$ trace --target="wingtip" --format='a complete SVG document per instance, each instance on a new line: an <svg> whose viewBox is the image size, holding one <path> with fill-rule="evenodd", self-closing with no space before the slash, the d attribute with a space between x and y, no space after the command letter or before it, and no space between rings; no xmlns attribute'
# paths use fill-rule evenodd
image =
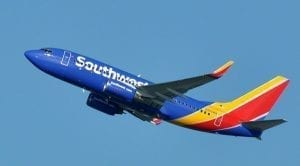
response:
<svg viewBox="0 0 300 166"><path fill-rule="evenodd" d="M223 76L230 68L234 63L235 62L231 60L229 61L222 66L220 67L211 74L213 77L219 78Z"/></svg>
<svg viewBox="0 0 300 166"><path fill-rule="evenodd" d="M285 119L281 119L282 123L284 123L289 122Z"/></svg>

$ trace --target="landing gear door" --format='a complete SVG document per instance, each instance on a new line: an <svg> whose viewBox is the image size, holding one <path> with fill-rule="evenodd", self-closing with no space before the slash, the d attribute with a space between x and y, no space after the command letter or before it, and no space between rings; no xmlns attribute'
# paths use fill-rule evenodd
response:
<svg viewBox="0 0 300 166"><path fill-rule="evenodd" d="M61 64L65 66L68 66L71 58L71 52L65 51L64 50L64 54L61 61Z"/></svg>

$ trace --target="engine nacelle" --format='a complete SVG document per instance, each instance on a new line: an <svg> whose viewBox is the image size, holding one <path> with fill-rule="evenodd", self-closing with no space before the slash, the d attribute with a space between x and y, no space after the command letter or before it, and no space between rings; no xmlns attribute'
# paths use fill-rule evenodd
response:
<svg viewBox="0 0 300 166"><path fill-rule="evenodd" d="M111 115L117 114L121 114L123 113L123 109L118 106L114 104L110 103L107 101L102 97L98 95L91 93L88 98L87 101L87 105L97 110L105 113Z"/></svg>
<svg viewBox="0 0 300 166"><path fill-rule="evenodd" d="M123 101L128 102L132 102L134 99L136 93L136 89L132 88L125 84L112 81L108 81L105 85L103 89L103 92L108 95L112 97L114 97Z"/></svg>

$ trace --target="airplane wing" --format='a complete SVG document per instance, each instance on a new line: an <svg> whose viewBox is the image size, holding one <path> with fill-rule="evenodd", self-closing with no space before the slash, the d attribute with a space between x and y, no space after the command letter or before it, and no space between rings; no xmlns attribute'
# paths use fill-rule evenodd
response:
<svg viewBox="0 0 300 166"><path fill-rule="evenodd" d="M233 64L235 62L231 61L228 61L228 62L213 72L212 73L185 79L168 82L156 84L145 86L141 86L137 88L141 98L148 99L155 99L156 103L158 104L162 104L165 100L169 100L176 96L181 96L188 91L199 86L201 86L219 78L223 76Z"/></svg>

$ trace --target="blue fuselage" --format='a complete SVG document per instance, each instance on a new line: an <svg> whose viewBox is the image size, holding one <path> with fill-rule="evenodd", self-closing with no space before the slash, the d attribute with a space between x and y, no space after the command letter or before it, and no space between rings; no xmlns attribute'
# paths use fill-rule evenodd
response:
<svg viewBox="0 0 300 166"><path fill-rule="evenodd" d="M45 49L26 51L25 54L28 60L41 70L55 77L79 87L83 88L91 92L87 100L87 105L97 110L105 113L109 115L121 114L127 111L141 120L150 122L154 124L158 124L163 120L188 128L207 132L238 136L255 137L260 138L262 131L284 122L284 120L277 120L254 122L265 117L269 112L272 106L288 84L288 79L279 76L239 98L228 103L199 101L192 98L188 97L169 87L174 87L184 93L190 89L219 78L225 73L232 64L232 62L227 63L215 71L211 74L159 84L155 84L138 76L129 73L104 63L70 51L54 48L45 48Z"/></svg>
<svg viewBox="0 0 300 166"><path fill-rule="evenodd" d="M90 91L104 97L107 97L114 102L120 105L125 109L132 109L140 111L151 116L155 115L164 120L169 121L196 111L197 108L210 104L210 102L200 102L186 96L182 97L183 96L174 97L179 103L170 102L166 101L163 106L159 109L133 101L135 100L129 101L123 99L111 97L103 92L108 82L115 84L129 92L129 95L133 94L137 86L151 85L153 83L147 80L96 60L70 51L52 48L50 49L32 50L25 53L26 57L37 67L43 71L55 77Z"/></svg>

